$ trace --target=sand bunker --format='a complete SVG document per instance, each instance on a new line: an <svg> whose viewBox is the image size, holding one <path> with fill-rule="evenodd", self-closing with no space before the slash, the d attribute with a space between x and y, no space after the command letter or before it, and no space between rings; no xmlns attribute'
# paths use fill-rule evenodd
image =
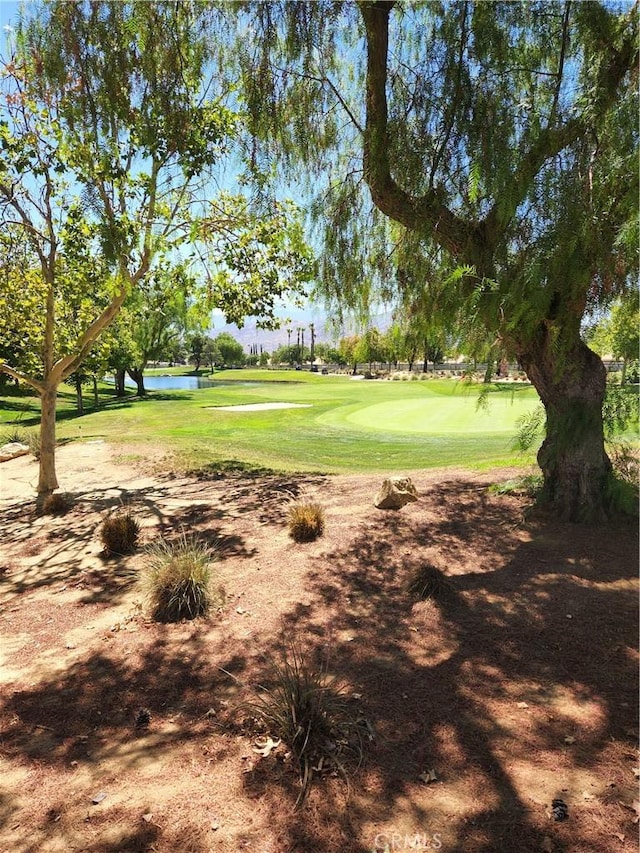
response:
<svg viewBox="0 0 640 853"><path fill-rule="evenodd" d="M268 403L262 403L239 405L225 406L209 407L216 410L229 411L237 411L241 412L246 411L257 411L274 409L305 408L311 407L311 404L301 404L282 402L270 402Z"/></svg>

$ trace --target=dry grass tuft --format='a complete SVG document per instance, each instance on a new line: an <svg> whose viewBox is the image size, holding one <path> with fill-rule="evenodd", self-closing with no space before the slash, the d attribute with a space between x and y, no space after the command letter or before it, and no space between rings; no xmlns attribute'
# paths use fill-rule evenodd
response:
<svg viewBox="0 0 640 853"><path fill-rule="evenodd" d="M140 527L129 508L112 513L104 519L100 531L100 536L106 555L123 555L133 553L136 548L140 531Z"/></svg>
<svg viewBox="0 0 640 853"><path fill-rule="evenodd" d="M214 559L214 551L208 546L183 533L175 543L162 540L149 549L147 558L146 577L149 602L153 618L160 622L177 622L184 619L191 620L208 612L212 606L222 602L224 595L221 587L215 594L212 590L212 574L211 565Z"/></svg>
<svg viewBox="0 0 640 853"><path fill-rule="evenodd" d="M61 493L52 493L45 498L42 509L44 514L49 515L63 515L70 510L72 506L72 502L68 495Z"/></svg>
<svg viewBox="0 0 640 853"><path fill-rule="evenodd" d="M290 750L300 778L301 790L295 805L300 805L305 799L314 776L325 773L339 773L347 780L348 768L357 769L362 761L365 741L372 738L372 729L358 713L352 702L336 679L328 676L324 668L315 667L306 660L300 650L292 646L283 652L282 661L272 660L267 678L267 686L261 686L257 700L244 705L271 736L280 739Z"/></svg>
<svg viewBox="0 0 640 853"><path fill-rule="evenodd" d="M442 601L451 601L456 597L457 592L451 580L447 578L441 570L429 563L425 563L412 570L407 583L407 590L409 594L420 600L432 599L437 602Z"/></svg>
<svg viewBox="0 0 640 853"><path fill-rule="evenodd" d="M310 502L308 503L297 503L290 507L288 524L290 537L296 542L306 542L313 541L323 533L325 522L323 508L317 503Z"/></svg>

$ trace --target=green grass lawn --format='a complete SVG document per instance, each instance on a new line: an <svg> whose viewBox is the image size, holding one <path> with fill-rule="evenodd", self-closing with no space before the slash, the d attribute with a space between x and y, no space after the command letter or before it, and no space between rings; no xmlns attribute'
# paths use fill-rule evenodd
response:
<svg viewBox="0 0 640 853"><path fill-rule="evenodd" d="M524 459L511 449L518 417L538 404L535 391L526 385L492 386L488 407L477 409L478 389L455 380L401 381L353 380L348 376L326 376L298 371L232 370L219 372L211 378L239 383L192 391L152 392L143 400L131 396L117 401L108 386L101 386L101 406L93 411L90 393L86 396L87 412L80 417L75 410L75 394L65 387L60 396L57 437L62 440L104 439L142 457L157 453L157 448L174 455L176 467L189 469L234 464L289 470L336 472L405 470L451 465L478 467L517 464L533 460L533 456ZM34 398L22 396L0 397L0 415L5 431L12 422L26 428L38 424L38 403ZM245 412L220 411L219 406L264 402L287 402L305 404L308 408ZM152 373L189 372L163 369Z"/></svg>

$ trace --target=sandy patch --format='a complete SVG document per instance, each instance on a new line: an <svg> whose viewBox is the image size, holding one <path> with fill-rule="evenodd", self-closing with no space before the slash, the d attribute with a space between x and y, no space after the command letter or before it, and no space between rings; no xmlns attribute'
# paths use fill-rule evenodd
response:
<svg viewBox="0 0 640 853"><path fill-rule="evenodd" d="M312 407L312 404L301 404L282 402L271 402L267 403L260 403L240 405L208 407L212 409L226 411L257 411L279 409L302 408L307 408Z"/></svg>

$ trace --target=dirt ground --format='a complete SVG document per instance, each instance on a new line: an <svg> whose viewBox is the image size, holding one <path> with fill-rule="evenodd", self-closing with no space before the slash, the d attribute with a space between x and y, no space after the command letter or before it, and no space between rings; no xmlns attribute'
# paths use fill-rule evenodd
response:
<svg viewBox="0 0 640 853"><path fill-rule="evenodd" d="M510 472L416 471L411 475L420 499L397 512L376 510L372 503L382 476L215 475L185 478L139 468L101 442L65 445L58 450L58 479L74 506L64 517L36 516L32 502L38 464L26 456L1 465L0 570L0 852L157 851L164 853L253 850L262 853L362 853L403 850L606 853L638 850L637 526L621 521L605 528L569 526L532 507L529 498L488 494L488 484L507 479ZM265 758L256 752L255 736L237 722L237 708L265 678L284 641L340 678L355 712L371 733L363 765L347 786L341 775L318 778L302 808L293 809L300 787L281 746ZM155 624L147 614L141 579L145 547L128 558L105 558L97 532L107 510L127 502L143 526L143 544L191 530L217 549L216 573L227 594L223 608L205 619L173 625ZM326 510L326 534L313 543L294 544L285 526L289 501L302 498L318 500ZM456 594L440 602L415 600L405 588L413 570L429 562L449 576ZM553 799L566 803L566 819L554 820ZM135 728L141 707L152 714L148 728Z"/></svg>

